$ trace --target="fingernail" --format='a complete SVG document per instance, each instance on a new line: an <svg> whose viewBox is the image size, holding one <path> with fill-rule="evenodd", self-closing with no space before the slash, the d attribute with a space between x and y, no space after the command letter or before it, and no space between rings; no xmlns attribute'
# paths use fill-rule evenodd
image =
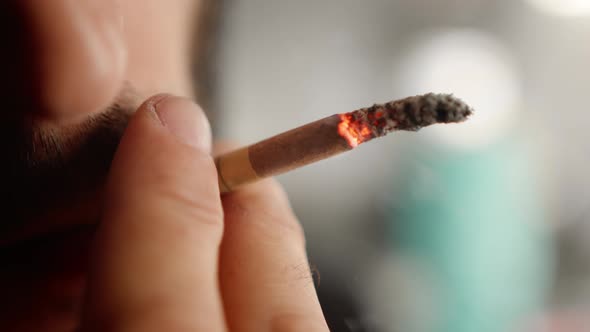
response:
<svg viewBox="0 0 590 332"><path fill-rule="evenodd" d="M211 149L211 131L209 123L204 113L200 107L188 99L166 95L155 96L153 107L155 112L163 126L167 129L182 142L198 149L203 150L209 153Z"/></svg>

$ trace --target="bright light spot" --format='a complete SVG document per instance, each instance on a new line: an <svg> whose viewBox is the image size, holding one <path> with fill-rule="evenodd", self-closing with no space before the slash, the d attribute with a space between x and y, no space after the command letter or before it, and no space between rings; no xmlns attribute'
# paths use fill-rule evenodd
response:
<svg viewBox="0 0 590 332"><path fill-rule="evenodd" d="M554 15L575 17L576 16L583 16L590 15L590 0L526 0L530 5L546 13Z"/></svg>
<svg viewBox="0 0 590 332"><path fill-rule="evenodd" d="M426 35L422 38L417 38L415 44L410 46L409 50L394 76L395 84L405 96L430 92L441 93L451 93L473 107L475 112L469 120L460 124L442 125L434 126L424 129L424 135L434 135L435 140L444 144L469 147L480 146L490 142L503 133L514 119L520 103L520 80L511 58L505 48L496 40L482 32L471 30L447 30Z"/></svg>

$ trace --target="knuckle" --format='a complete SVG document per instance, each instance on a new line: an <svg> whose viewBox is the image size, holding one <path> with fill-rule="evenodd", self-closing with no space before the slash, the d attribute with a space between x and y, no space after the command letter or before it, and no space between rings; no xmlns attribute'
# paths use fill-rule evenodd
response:
<svg viewBox="0 0 590 332"><path fill-rule="evenodd" d="M151 164L152 170L145 172L145 179L140 180L145 183L149 183L154 193L154 199L160 201L152 203L168 207L170 214L184 215L197 222L221 227L223 223L223 211L217 189L217 176L213 162L209 156L183 152L166 151L155 156ZM139 197L147 193L137 192ZM183 145L182 149L189 149ZM147 188L141 188L142 191Z"/></svg>
<svg viewBox="0 0 590 332"><path fill-rule="evenodd" d="M223 199L224 208L229 221L228 227L232 227L232 221L242 222L247 222L250 230L269 241L274 242L294 242L300 247L305 247L306 243L304 229L290 207L286 193L276 181L272 180L266 180L260 183L226 195Z"/></svg>
<svg viewBox="0 0 590 332"><path fill-rule="evenodd" d="M272 222L261 222L259 227L263 228L263 232L270 238L272 238L278 241L291 241L296 243L300 247L305 248L306 244L305 233L303 228L296 217L291 213L285 215L276 213L276 211L262 211L267 215L267 219Z"/></svg>

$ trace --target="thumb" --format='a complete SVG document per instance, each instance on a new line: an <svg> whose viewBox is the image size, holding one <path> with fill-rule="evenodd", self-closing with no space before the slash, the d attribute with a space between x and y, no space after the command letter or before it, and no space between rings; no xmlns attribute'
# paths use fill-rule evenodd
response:
<svg viewBox="0 0 590 332"><path fill-rule="evenodd" d="M223 329L224 322L217 278L218 251L223 231L223 215L214 163L209 154L211 139L209 124L200 108L186 99L160 95L151 98L140 107L129 123L114 159L106 190L104 215L98 228L90 275L83 323L85 329L101 331L106 330L170 331L199 330L215 331Z"/></svg>

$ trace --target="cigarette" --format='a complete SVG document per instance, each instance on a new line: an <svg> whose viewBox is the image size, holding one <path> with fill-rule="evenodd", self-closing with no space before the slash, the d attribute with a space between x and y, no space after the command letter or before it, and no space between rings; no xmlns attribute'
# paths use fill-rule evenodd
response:
<svg viewBox="0 0 590 332"><path fill-rule="evenodd" d="M467 104L450 94L439 94L429 93L362 108L349 113L335 114L274 136L256 143L219 156L215 160L218 173L218 180L221 193L227 193L240 186L265 178L281 174L353 149L363 143L395 131L417 131L424 127L437 123L458 123L466 120L474 112Z"/></svg>

